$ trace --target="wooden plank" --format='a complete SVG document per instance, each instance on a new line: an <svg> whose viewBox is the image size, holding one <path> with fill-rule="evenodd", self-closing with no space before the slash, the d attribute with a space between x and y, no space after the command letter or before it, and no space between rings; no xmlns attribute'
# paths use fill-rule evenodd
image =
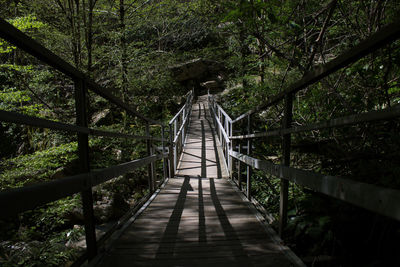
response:
<svg viewBox="0 0 400 267"><path fill-rule="evenodd" d="M400 190L391 189L339 177L319 174L314 172L297 169L281 165L277 165L267 161L254 158L248 156L231 150L230 154L237 159L252 166L257 169L265 171L279 178L286 179L290 181L327 195L350 203L397 220L400 220L400 195Z"/></svg>
<svg viewBox="0 0 400 267"><path fill-rule="evenodd" d="M228 262L233 266L249 265L249 260L258 257L263 257L263 263L280 264L274 266L292 266L297 264L287 258L283 248L265 229L249 208L248 204L242 200L231 184L225 179L212 178L211 167L215 173L218 166L221 168L220 152L216 151L217 146L215 134L207 117L208 107L204 105L204 110L201 114L196 111L192 113L188 135L180 163L177 170L184 177L169 179L167 184L147 208L136 219L134 223L128 226L104 257L100 266L139 266L143 264L169 266L203 266L209 264L216 266L222 266Z"/></svg>
<svg viewBox="0 0 400 267"><path fill-rule="evenodd" d="M269 255L264 255L254 256L250 258L245 256L226 255L219 257L213 257L209 255L205 257L192 257L192 259L178 259L180 258L162 259L144 258L139 255L115 255L106 260L101 266L123 266L128 262L134 262L136 266L197 266L201 267L208 266L215 266L222 267L226 266L231 267L254 266L273 267L279 266L280 267L286 267L293 266L293 264L287 261L278 254L274 253L270 253Z"/></svg>
<svg viewBox="0 0 400 267"><path fill-rule="evenodd" d="M210 241L206 243L204 241L203 243L195 241L187 242L180 242L175 245L184 251L187 251L197 249L204 251L211 251L215 249L223 248L224 249L232 247L234 248L239 246L231 246L230 240L213 240L215 241ZM143 244L138 242L132 244L130 243L126 243L119 246L115 246L114 249L128 249L147 250L145 251L153 250L158 248L159 244L155 242L151 243L147 243ZM251 249L253 245L258 249L257 247L268 249L272 248L275 249L278 245L263 243L260 237L258 243L254 244L255 240L250 240L244 239L241 241L244 248L248 248Z"/></svg>
<svg viewBox="0 0 400 267"><path fill-rule="evenodd" d="M213 134L212 124L206 115L209 114L208 104L207 106L203 100L193 105L194 109L190 116L190 127L188 128L186 140L183 151L176 174L178 176L186 176L186 175L198 177L211 177L218 178L227 176L227 170L219 163L222 162L220 152L216 147L218 142ZM204 106L204 112L200 113L198 107Z"/></svg>
<svg viewBox="0 0 400 267"><path fill-rule="evenodd" d="M170 243L178 244L179 243L189 244L194 242L199 244L199 233L195 234L185 233L185 236L182 235L178 236L169 235L170 239L163 239L163 232L155 231L157 232L143 231L138 229L136 234L130 234L126 236L121 237L115 245L115 247L122 246L135 246L137 245L142 246L145 244L150 244L167 245ZM207 243L222 242L222 241L226 242L231 243L232 240L241 242L245 241L249 243L266 242L270 239L268 235L263 233L259 231L255 231L244 234L242 234L233 237L228 235L228 236L223 233L218 233L208 234L206 238Z"/></svg>

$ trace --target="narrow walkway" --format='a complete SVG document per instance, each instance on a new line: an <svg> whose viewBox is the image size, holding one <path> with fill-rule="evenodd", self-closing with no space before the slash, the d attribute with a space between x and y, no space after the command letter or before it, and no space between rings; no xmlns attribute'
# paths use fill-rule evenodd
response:
<svg viewBox="0 0 400 267"><path fill-rule="evenodd" d="M99 266L208 266L295 266L283 252L282 247L274 242L261 223L250 209L248 205L225 177L227 173L226 167L222 165L221 152L217 148L219 143L213 132L212 123L206 102L200 98L198 103L194 104L189 128L185 146L177 172L177 178L170 179L168 183L139 217L128 227L114 244L111 250L107 252Z"/></svg>
<svg viewBox="0 0 400 267"><path fill-rule="evenodd" d="M206 96L200 96L197 103L193 104L189 127L183 153L178 165L176 175L178 177L183 177L187 176L191 177L224 178L228 178L228 173L226 167L222 164L224 163L222 150L220 148L218 138L213 133L213 122L208 108L208 104Z"/></svg>

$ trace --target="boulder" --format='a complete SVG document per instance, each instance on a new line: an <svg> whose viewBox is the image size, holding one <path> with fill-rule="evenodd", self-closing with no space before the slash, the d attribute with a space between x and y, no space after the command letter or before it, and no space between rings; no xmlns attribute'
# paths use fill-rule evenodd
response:
<svg viewBox="0 0 400 267"><path fill-rule="evenodd" d="M217 88L221 87L221 84L215 80L211 80L211 81L204 82L200 84L201 86L207 88L205 89L210 89Z"/></svg>
<svg viewBox="0 0 400 267"><path fill-rule="evenodd" d="M57 169L56 169L54 174L51 177L52 180L58 179L68 176L65 173L65 167L61 167Z"/></svg>
<svg viewBox="0 0 400 267"><path fill-rule="evenodd" d="M182 82L190 80L198 80L200 81L209 79L209 77L213 77L220 74L220 72L224 71L224 66L220 63L216 61L198 58L182 63L169 67L175 80L179 82Z"/></svg>
<svg viewBox="0 0 400 267"><path fill-rule="evenodd" d="M91 120L93 124L98 126L102 125L106 125L107 124L111 121L111 117L112 115L110 109L105 109L103 110L98 112L92 115L92 116Z"/></svg>

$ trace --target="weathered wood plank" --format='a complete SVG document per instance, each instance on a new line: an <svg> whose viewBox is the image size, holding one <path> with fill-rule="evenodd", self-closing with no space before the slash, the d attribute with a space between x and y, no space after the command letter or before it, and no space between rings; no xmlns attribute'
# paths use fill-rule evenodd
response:
<svg viewBox="0 0 400 267"><path fill-rule="evenodd" d="M239 194L227 180L221 177L228 177L226 169L221 167L222 163L218 140L214 137L213 125L206 120L210 118L207 105L194 105L193 108L204 107L201 111L193 110L185 147L176 173L183 178L170 178L168 183L135 222L125 230L104 257L99 266L227 266L303 266L288 258L283 251L287 249L275 241L249 208L249 204L243 201Z"/></svg>
<svg viewBox="0 0 400 267"><path fill-rule="evenodd" d="M325 175L309 171L293 168L287 166L274 164L271 162L250 157L235 151L230 151L230 155L239 160L257 169L265 171L279 178L285 179L313 190L344 201L397 220L400 220L400 207L398 203L400 203L400 190L393 189L360 182L350 179L334 176Z"/></svg>

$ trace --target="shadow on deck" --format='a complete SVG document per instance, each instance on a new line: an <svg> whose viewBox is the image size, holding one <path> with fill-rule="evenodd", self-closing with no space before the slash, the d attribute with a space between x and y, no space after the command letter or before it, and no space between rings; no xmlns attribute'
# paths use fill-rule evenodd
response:
<svg viewBox="0 0 400 267"><path fill-rule="evenodd" d="M278 243L279 239L258 219L248 203L228 180L226 167L221 164L223 156L210 121L207 115L208 107L202 103L193 105L190 125L183 152L177 170L177 177L171 179L133 223L127 227L114 243L109 251L104 254L98 266L245 266L301 266L299 259L289 250Z"/></svg>

